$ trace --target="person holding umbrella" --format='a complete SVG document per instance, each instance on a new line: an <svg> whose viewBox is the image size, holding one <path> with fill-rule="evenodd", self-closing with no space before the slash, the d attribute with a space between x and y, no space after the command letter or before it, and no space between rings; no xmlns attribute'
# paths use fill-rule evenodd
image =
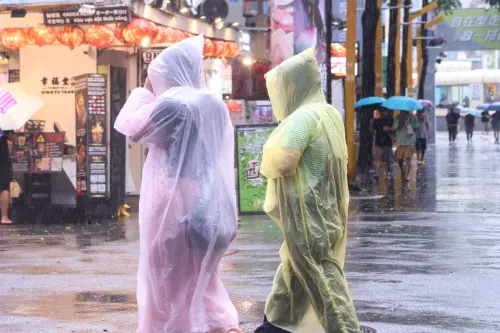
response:
<svg viewBox="0 0 500 333"><path fill-rule="evenodd" d="M380 118L372 120L371 129L374 136L374 141L375 145L374 150L374 156L375 158L374 165L377 176L382 174L381 167L385 165L386 175L390 174L393 161L393 153L392 148L393 142L390 129L393 127L393 120L388 110L382 108Z"/></svg>
<svg viewBox="0 0 500 333"><path fill-rule="evenodd" d="M4 132L0 130L0 196L1 224L11 224L12 222L8 216L8 210L10 199L10 184L12 180L12 165L10 160L9 147L9 141L13 141L12 132Z"/></svg>
<svg viewBox="0 0 500 333"><path fill-rule="evenodd" d="M472 140L474 128L475 126L475 117L473 114L469 113L465 116L464 120L465 128L467 136L467 140L469 141Z"/></svg>
<svg viewBox="0 0 500 333"><path fill-rule="evenodd" d="M12 83L10 84L4 84L0 85L0 198L1 224L11 224L12 222L8 217L8 209L10 198L10 185L12 178L12 166L10 161L9 146L9 142L14 140L12 131L19 128L43 106L43 102L37 97L26 94L20 87L20 83Z"/></svg>
<svg viewBox="0 0 500 333"><path fill-rule="evenodd" d="M458 124L460 117L461 117L459 113L454 111L454 108L450 108L448 113L445 118L446 118L448 129L449 137L449 141L450 145L455 142L458 132Z"/></svg>
<svg viewBox="0 0 500 333"><path fill-rule="evenodd" d="M399 110L400 114L395 119L392 129L389 127L385 127L385 130L395 132L398 145L396 152L396 159L401 170L403 182L409 181L409 176L411 169L412 158L416 151L416 135L420 128L420 123L413 113L414 110L422 110L423 106L414 99L402 96L393 96L381 105L381 107L394 110Z"/></svg>
<svg viewBox="0 0 500 333"><path fill-rule="evenodd" d="M500 141L500 111L497 111L492 115L491 120L492 128L494 132L495 143L497 143L497 145Z"/></svg>

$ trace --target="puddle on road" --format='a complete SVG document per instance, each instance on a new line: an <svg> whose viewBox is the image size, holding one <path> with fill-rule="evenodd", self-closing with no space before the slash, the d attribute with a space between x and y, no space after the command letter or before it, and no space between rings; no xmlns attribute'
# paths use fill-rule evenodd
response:
<svg viewBox="0 0 500 333"><path fill-rule="evenodd" d="M113 292L83 292L75 294L67 294L46 296L35 299L27 299L21 300L17 297L6 297L2 299L2 305L0 309L3 314L9 314L30 317L40 317L57 320L72 321L86 321L91 322L95 321L97 317L106 316L113 316L113 313L137 313L136 298L134 294L124 294Z"/></svg>

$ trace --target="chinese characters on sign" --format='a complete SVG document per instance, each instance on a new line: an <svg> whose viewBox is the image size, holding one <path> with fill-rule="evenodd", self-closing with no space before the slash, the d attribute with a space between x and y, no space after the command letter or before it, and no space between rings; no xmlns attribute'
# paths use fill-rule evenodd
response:
<svg viewBox="0 0 500 333"><path fill-rule="evenodd" d="M43 76L40 80L42 85L42 89L41 94L46 95L51 95L72 94L75 92L74 85L75 87L75 81L74 77L67 77Z"/></svg>
<svg viewBox="0 0 500 333"><path fill-rule="evenodd" d="M457 31L454 37L454 41L465 42L475 40L485 42L493 42L500 41L500 32L499 28L500 22L500 15L482 15L478 16L454 16L451 22L451 27L464 30L457 30Z"/></svg>
<svg viewBox="0 0 500 333"><path fill-rule="evenodd" d="M83 24L102 24L122 22L129 22L131 18L129 9L126 7L116 7L112 8L97 8L94 14L90 15L83 15L77 10L66 10L43 12L44 19L44 24L47 26L74 25Z"/></svg>

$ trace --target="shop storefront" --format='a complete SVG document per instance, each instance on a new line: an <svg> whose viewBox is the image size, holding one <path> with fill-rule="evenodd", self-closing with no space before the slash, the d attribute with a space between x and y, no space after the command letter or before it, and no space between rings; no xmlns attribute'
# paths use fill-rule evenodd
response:
<svg viewBox="0 0 500 333"><path fill-rule="evenodd" d="M108 218L116 213L118 207L125 203L127 193L136 193L140 186L142 164L141 147L132 143L112 129L112 125L130 91L145 80L145 63L141 59L149 60L170 44L200 33L205 34L205 54L207 58L229 59L238 55L239 49L234 31L227 29L218 30L209 25L190 18L167 16L158 10L133 2L131 6L101 7L83 16L80 6L60 8L38 7L21 18L11 18L11 12L0 13L0 59L0 84L18 81L24 91L41 99L45 104L24 128L17 131L11 155L15 168L15 204L19 207L41 208L51 206L62 211L91 211L99 213L101 218Z"/></svg>

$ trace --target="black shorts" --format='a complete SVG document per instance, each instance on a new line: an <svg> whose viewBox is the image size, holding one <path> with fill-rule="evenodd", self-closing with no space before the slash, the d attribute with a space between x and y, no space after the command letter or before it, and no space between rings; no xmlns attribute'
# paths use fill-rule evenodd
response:
<svg viewBox="0 0 500 333"><path fill-rule="evenodd" d="M423 138L417 138L416 141L416 149L420 151L425 151L427 148L427 139Z"/></svg>
<svg viewBox="0 0 500 333"><path fill-rule="evenodd" d="M10 191L10 184L12 180L12 166L9 164L0 164L0 191Z"/></svg>

